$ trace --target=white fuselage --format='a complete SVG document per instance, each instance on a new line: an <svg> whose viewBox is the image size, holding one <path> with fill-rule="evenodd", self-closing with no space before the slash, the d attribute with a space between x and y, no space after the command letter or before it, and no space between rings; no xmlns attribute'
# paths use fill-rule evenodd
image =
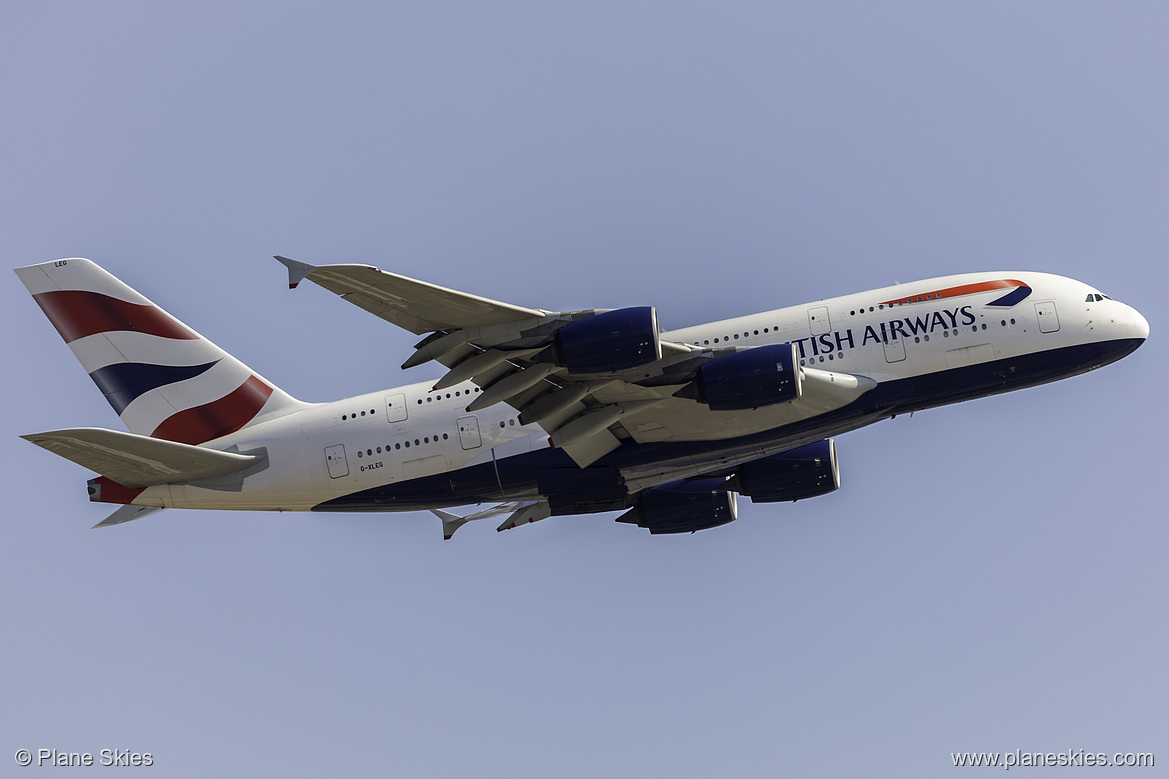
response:
<svg viewBox="0 0 1169 779"><path fill-rule="evenodd" d="M792 342L804 367L866 377L879 384L1079 345L1147 337L1149 324L1130 306L1105 298L1082 282L1048 274L1012 271L951 276L906 284L665 332L662 339L705 347L749 347ZM521 425L517 411L502 403L468 414L466 406L480 390L468 382L436 392L430 381L316 405L247 428L206 444L210 448L247 452L264 450L267 467L248 475L237 490L180 484L146 488L133 502L138 505L220 509L308 510L332 499L384 485L442 474L550 447L549 436L537 425ZM718 441L741 435L749 414L766 413L762 409L751 412L708 413L687 428L670 431L672 441ZM1032 292L1015 306L990 306L1010 289L934 296L940 290L962 290L991 278L1023 282ZM694 474L711 466L695 461ZM749 418L758 430L759 416Z"/></svg>

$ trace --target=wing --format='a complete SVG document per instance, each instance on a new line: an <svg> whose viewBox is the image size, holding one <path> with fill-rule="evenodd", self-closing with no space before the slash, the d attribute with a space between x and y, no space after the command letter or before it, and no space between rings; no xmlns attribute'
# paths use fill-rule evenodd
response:
<svg viewBox="0 0 1169 779"><path fill-rule="evenodd" d="M518 306L459 292L362 265L313 266L277 256L289 270L290 288L307 278L385 320L424 337L401 367L408 368L434 359L450 369L434 386L440 389L470 380L483 389L467 409L471 412L503 401L520 412L523 424L536 423L583 468L630 439L636 442L718 440L742 436L799 421L848 404L876 385L867 377L800 367L790 344L756 347L758 359L735 357L729 379L722 381L729 358L755 350L730 347L712 349L661 339L654 308L557 312ZM739 392L742 402L718 402L708 396L717 384L723 394ZM756 384L765 389L760 403L750 389Z"/></svg>
<svg viewBox="0 0 1169 779"><path fill-rule="evenodd" d="M289 268L291 289L306 278L377 316L415 334L506 324L541 318L548 312L516 306L461 292L384 271L371 266L346 264L316 267L277 255L276 259Z"/></svg>
<svg viewBox="0 0 1169 779"><path fill-rule="evenodd" d="M501 531L536 522L551 516L551 509L548 500L505 502L465 516L438 509L430 509L442 521L444 540L450 540L455 532L466 523L477 520L506 514L510 515L496 530Z"/></svg>
<svg viewBox="0 0 1169 779"><path fill-rule="evenodd" d="M34 444L131 488L208 479L235 473L257 464L263 457L259 455L226 452L129 433L98 428L74 428L21 436Z"/></svg>

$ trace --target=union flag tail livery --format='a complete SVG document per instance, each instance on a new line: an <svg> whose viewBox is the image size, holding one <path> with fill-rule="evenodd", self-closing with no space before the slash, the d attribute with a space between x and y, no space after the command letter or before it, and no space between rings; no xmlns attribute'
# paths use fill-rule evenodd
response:
<svg viewBox="0 0 1169 779"><path fill-rule="evenodd" d="M91 261L84 259L66 259L17 269L17 275L131 433L198 446L268 418L301 409L302 405Z"/></svg>
<svg viewBox="0 0 1169 779"><path fill-rule="evenodd" d="M87 259L65 259L17 269L16 273L130 431L78 428L25 435L27 440L100 474L88 482L89 500L122 506L98 526L127 522L163 508L302 511L433 511L441 520L445 539L467 522L504 514L501 531L563 515L622 510L617 520L659 534L693 532L736 520L738 495L765 504L824 496L841 484L833 436L901 414L1055 381L1109 364L1138 349L1150 332L1138 311L1075 279L1026 271L970 273L920 281L663 332L654 307L559 312L496 301L362 265L316 266L277 256L288 270L290 289L306 279L420 338L404 368L434 361L447 372L434 380L321 404L298 402ZM458 515L444 509L485 502L491 505Z"/></svg>

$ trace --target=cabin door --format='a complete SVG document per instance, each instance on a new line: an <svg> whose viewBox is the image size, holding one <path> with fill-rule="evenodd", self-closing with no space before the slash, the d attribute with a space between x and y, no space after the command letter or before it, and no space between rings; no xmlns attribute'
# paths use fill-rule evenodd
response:
<svg viewBox="0 0 1169 779"><path fill-rule="evenodd" d="M457 421L462 448L466 450L479 447L482 443L480 432L477 420L475 416L468 416L458 419Z"/></svg>

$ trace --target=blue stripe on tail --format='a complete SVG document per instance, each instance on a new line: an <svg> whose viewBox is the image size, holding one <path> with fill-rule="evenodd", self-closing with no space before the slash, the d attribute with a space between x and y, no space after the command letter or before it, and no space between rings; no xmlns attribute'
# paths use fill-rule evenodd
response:
<svg viewBox="0 0 1169 779"><path fill-rule="evenodd" d="M201 365L185 366L170 366L140 363L115 363L90 373L91 377L119 416L127 406L142 394L156 388L195 377L205 372L220 361L216 360Z"/></svg>

